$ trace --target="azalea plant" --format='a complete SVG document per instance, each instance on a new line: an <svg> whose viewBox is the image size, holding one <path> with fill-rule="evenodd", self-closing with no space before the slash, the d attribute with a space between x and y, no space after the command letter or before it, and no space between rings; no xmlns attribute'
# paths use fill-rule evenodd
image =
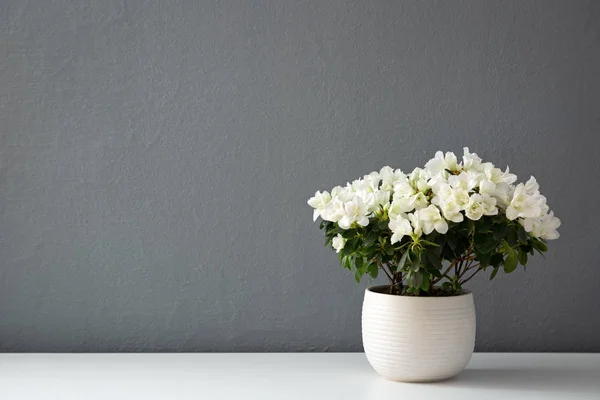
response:
<svg viewBox="0 0 600 400"><path fill-rule="evenodd" d="M538 182L532 177L525 183L517 183L517 176L483 161L466 147L460 163L453 152L439 152L421 168L415 168L409 175L386 166L346 185L333 188L330 192L318 192L307 202L314 210L314 220L323 219L319 227L325 232L326 246L331 245L337 252L342 266L354 272L357 282L366 274L374 278L381 272L388 278L390 294L432 296L461 294L463 285L481 271L491 271L490 279L494 278L501 268L505 273L512 273L519 265L526 266L529 256L547 251L547 241L558 238L560 221L549 208L545 197L540 194Z"/></svg>

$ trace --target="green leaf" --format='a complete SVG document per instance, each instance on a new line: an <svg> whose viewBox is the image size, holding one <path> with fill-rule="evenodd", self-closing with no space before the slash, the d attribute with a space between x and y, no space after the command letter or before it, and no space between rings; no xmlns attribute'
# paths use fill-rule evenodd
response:
<svg viewBox="0 0 600 400"><path fill-rule="evenodd" d="M430 274L437 278L442 278L442 274L440 270L436 269L433 269L428 271Z"/></svg>
<svg viewBox="0 0 600 400"><path fill-rule="evenodd" d="M499 213L499 214L496 215L492 217L493 222L496 226L497 223L498 225L503 224L505 225L507 220L505 216L505 215Z"/></svg>
<svg viewBox="0 0 600 400"><path fill-rule="evenodd" d="M476 224L476 228L477 232L484 233L488 232L491 229L493 220L489 217L482 217Z"/></svg>
<svg viewBox="0 0 600 400"><path fill-rule="evenodd" d="M518 265L518 261L517 256L515 251L511 248L507 255L506 259L504 261L504 269L505 273L510 273L514 271L517 267Z"/></svg>
<svg viewBox="0 0 600 400"><path fill-rule="evenodd" d="M493 238L498 241L504 239L506 235L508 230L508 226L505 224L497 226L496 226L493 233Z"/></svg>
<svg viewBox="0 0 600 400"><path fill-rule="evenodd" d="M441 256L442 259L447 260L453 260L458 256L455 252L455 251L451 249L449 245L445 245L447 246L444 246Z"/></svg>
<svg viewBox="0 0 600 400"><path fill-rule="evenodd" d="M520 245L520 249L526 253L528 253L532 255L534 254L533 252L533 248L530 244L530 242L529 242L526 244Z"/></svg>
<svg viewBox="0 0 600 400"><path fill-rule="evenodd" d="M460 225L464 226L464 228L467 232L471 232L475 229L474 228L475 221L468 219L467 219Z"/></svg>
<svg viewBox="0 0 600 400"><path fill-rule="evenodd" d="M531 245L532 243L533 248L537 250L541 253L542 252L546 252L548 249L545 243L537 239L533 239Z"/></svg>
<svg viewBox="0 0 600 400"><path fill-rule="evenodd" d="M463 254L467 249L470 245L469 235L464 237L458 237L456 248L454 250L457 256L458 255Z"/></svg>
<svg viewBox="0 0 600 400"><path fill-rule="evenodd" d="M497 248L497 243L494 239L492 235L487 234L475 233L474 238L474 243L475 247L479 252L484 253L489 253Z"/></svg>
<svg viewBox="0 0 600 400"><path fill-rule="evenodd" d="M432 266L438 270L442 268L442 263L440 257L435 254L434 253L429 251L429 252L426 253L427 260L431 263Z"/></svg>
<svg viewBox="0 0 600 400"><path fill-rule="evenodd" d="M360 253L363 255L368 257L369 258L373 258L373 254L377 253L379 249L378 248L376 245L372 245L372 246L360 249Z"/></svg>
<svg viewBox="0 0 600 400"><path fill-rule="evenodd" d="M399 272L403 269L407 261L408 259L409 261L409 251L407 250L402 256L397 266L397 267L396 271Z"/></svg>
<svg viewBox="0 0 600 400"><path fill-rule="evenodd" d="M518 240L522 242L526 242L528 239L528 235L524 228L520 225L518 225L517 228L517 234Z"/></svg>
<svg viewBox="0 0 600 400"><path fill-rule="evenodd" d="M351 270L350 256L342 256L341 259L341 264L343 268Z"/></svg>
<svg viewBox="0 0 600 400"><path fill-rule="evenodd" d="M376 242L379 237L378 233L374 232L370 232L366 237L363 242L363 245L367 247L371 246Z"/></svg>
<svg viewBox="0 0 600 400"><path fill-rule="evenodd" d="M357 257L354 259L355 271L355 278L359 283L361 278L365 273L369 265L365 264L364 265L364 261L363 257Z"/></svg>
<svg viewBox="0 0 600 400"><path fill-rule="evenodd" d="M421 255L413 252L413 253L414 254L410 255L411 263L411 269L416 272L420 270L421 266Z"/></svg>
<svg viewBox="0 0 600 400"><path fill-rule="evenodd" d="M520 249L519 248L518 255L518 260L521 265L525 266L527 263L528 257L526 252Z"/></svg>
<svg viewBox="0 0 600 400"><path fill-rule="evenodd" d="M340 233L343 233L344 231L344 230L336 226L337 227L333 227L327 230L327 235L332 236L334 236Z"/></svg>
<svg viewBox="0 0 600 400"><path fill-rule="evenodd" d="M385 221L378 221L376 225L377 229L382 230L387 230L389 222L384 220Z"/></svg>
<svg viewBox="0 0 600 400"><path fill-rule="evenodd" d="M449 232L448 231L446 241L447 239L447 243L452 250L456 250L457 242L457 237L453 234Z"/></svg>
<svg viewBox="0 0 600 400"><path fill-rule="evenodd" d="M445 244L445 240L444 239L443 241L443 236L439 236L442 238L442 240L436 240L436 246L428 248L428 251L433 254L437 256L439 258L441 258L442 251Z"/></svg>
<svg viewBox="0 0 600 400"><path fill-rule="evenodd" d="M423 277L421 273L409 273L411 274L407 274L407 282L410 287L416 288L420 288L423 283Z"/></svg>
<svg viewBox="0 0 600 400"><path fill-rule="evenodd" d="M341 232L342 237L349 240L354 239L356 238L357 233L356 229L350 229Z"/></svg>
<svg viewBox="0 0 600 400"><path fill-rule="evenodd" d="M356 269L358 270L363 268L364 260L362 256L359 256L354 258L354 264Z"/></svg>
<svg viewBox="0 0 600 400"><path fill-rule="evenodd" d="M508 227L508 228L505 239L506 241L511 247L517 245L518 240L518 236L517 229L514 225L512 225Z"/></svg>
<svg viewBox="0 0 600 400"><path fill-rule="evenodd" d="M341 251L346 255L351 255L356 251L357 243L357 239L355 238L348 240L347 241L344 246L344 247Z"/></svg>
<svg viewBox="0 0 600 400"><path fill-rule="evenodd" d="M379 270L378 266L375 264L370 264L367 269L367 271L369 274L373 279L377 278Z"/></svg>
<svg viewBox="0 0 600 400"><path fill-rule="evenodd" d="M495 253L491 256L490 260L489 265L493 266L496 269L503 263L504 259L503 255L500 253Z"/></svg>
<svg viewBox="0 0 600 400"><path fill-rule="evenodd" d="M430 281L428 276L425 276L423 280L423 282L421 286L420 285L421 290L426 291L428 291L430 286Z"/></svg>
<svg viewBox="0 0 600 400"><path fill-rule="evenodd" d="M381 263L385 264L390 263L391 263L395 262L394 258L392 255L382 254L381 261Z"/></svg>
<svg viewBox="0 0 600 400"><path fill-rule="evenodd" d="M483 253L479 252L476 248L475 253L476 257L479 262L481 266L485 267L491 264L491 253Z"/></svg>
<svg viewBox="0 0 600 400"><path fill-rule="evenodd" d="M498 273L499 269L499 267L495 267L492 272L490 276L490 280L493 280L497 273Z"/></svg>
<svg viewBox="0 0 600 400"><path fill-rule="evenodd" d="M454 280L452 283L452 287L455 292L458 292L462 290L462 288L458 280Z"/></svg>

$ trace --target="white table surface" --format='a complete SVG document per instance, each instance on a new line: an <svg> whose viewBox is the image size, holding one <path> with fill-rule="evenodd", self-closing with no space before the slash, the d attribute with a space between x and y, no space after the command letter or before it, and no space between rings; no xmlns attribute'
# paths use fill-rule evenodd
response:
<svg viewBox="0 0 600 400"><path fill-rule="evenodd" d="M49 399L217 399L221 400L234 399L326 399L337 400L366 399L438 399L445 400L462 399L511 399L600 399L600 354L577 354L483 353L475 354L466 370L455 378L444 382L424 384L412 384L387 381L373 372L363 353L227 354L0 354L0 400Z"/></svg>

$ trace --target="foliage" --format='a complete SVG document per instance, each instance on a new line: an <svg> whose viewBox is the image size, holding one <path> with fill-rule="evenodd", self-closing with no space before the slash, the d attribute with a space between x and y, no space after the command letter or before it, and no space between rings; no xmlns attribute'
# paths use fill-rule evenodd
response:
<svg viewBox="0 0 600 400"><path fill-rule="evenodd" d="M315 210L315 218L322 217L320 228L325 232L325 246L331 245L337 251L341 265L353 272L357 282L366 274L375 279L382 272L390 283L390 293L405 295L453 295L462 293L464 284L481 271L490 271L490 280L501 270L509 274L521 265L525 267L530 256L547 251L547 240L559 238L557 230L560 222L549 209L534 178L515 186L516 176L499 170L490 163L482 163L480 158L466 150L461 164L451 152L444 155L440 152L421 169L417 168L408 175L388 167L348 184L345 188L337 187L330 192L318 192L308 202Z"/></svg>

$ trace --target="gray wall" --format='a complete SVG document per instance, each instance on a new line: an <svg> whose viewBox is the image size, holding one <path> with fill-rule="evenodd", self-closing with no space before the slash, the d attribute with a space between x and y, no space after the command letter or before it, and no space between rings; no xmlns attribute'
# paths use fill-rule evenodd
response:
<svg viewBox="0 0 600 400"><path fill-rule="evenodd" d="M9 1L2 2L0 62L0 351L361 351L360 310L364 287L337 264L336 254L322 246L322 237L305 202L317 189L330 188L387 164L407 170L421 164L438 149L460 151L464 145L499 165L509 165L523 180L534 174L564 225L545 260L536 257L525 270L490 281L483 275L472 283L478 310L477 351L600 351L600 253L597 179L600 175L600 1L312 1L154 1Z"/></svg>

